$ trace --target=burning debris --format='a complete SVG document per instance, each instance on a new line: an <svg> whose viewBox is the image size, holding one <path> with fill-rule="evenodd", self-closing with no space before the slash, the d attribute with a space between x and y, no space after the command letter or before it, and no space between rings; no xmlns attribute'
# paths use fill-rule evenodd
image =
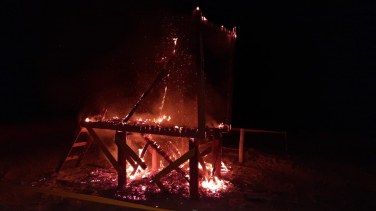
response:
<svg viewBox="0 0 376 211"><path fill-rule="evenodd" d="M157 170L144 170L139 167L134 176L130 176L131 172L133 172L132 166L128 166L127 171L129 177L129 181L123 189L118 191L113 195L117 198L125 200L141 201L146 200L156 194L162 192L152 181L153 175L162 169L162 167ZM202 178L200 181L200 193L201 197L222 197L222 195L227 193L234 188L230 182L216 177L209 178L211 179ZM161 181L168 190L168 193L189 199L189 184L183 176L176 172L171 172ZM111 168L109 169L98 168L92 172L79 183L88 185L93 184L98 184L109 185L113 187L117 187L117 174L115 170ZM222 161L224 177L228 171L229 171ZM209 168L210 164L206 163Z"/></svg>

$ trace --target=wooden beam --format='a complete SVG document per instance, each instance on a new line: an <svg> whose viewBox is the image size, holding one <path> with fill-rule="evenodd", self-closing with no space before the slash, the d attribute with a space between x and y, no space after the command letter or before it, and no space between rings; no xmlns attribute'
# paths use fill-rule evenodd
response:
<svg viewBox="0 0 376 211"><path fill-rule="evenodd" d="M160 181L160 179L166 175L173 170L177 168L186 161L191 158L195 155L195 149L189 151L183 155L175 161L169 165L157 174L154 176L153 181L161 190L162 192L167 190Z"/></svg>
<svg viewBox="0 0 376 211"><path fill-rule="evenodd" d="M125 151L117 144L118 152L118 163L122 168L122 172L119 172L118 175L118 188L122 189L125 187L127 178L126 177L126 171L127 159L127 155ZM115 142L117 141L122 142L126 142L126 132L120 131L116 131L115 138ZM120 137L125 137L123 138Z"/></svg>
<svg viewBox="0 0 376 211"><path fill-rule="evenodd" d="M147 167L146 165L138 156L127 144L123 142L118 139L115 138L115 142L123 149L126 151L127 155L128 155L139 165L145 170Z"/></svg>
<svg viewBox="0 0 376 211"><path fill-rule="evenodd" d="M143 158L145 155L147 151L149 144L148 142L147 142L144 147L140 156L140 158Z"/></svg>
<svg viewBox="0 0 376 211"><path fill-rule="evenodd" d="M177 168L186 161L191 158L195 155L195 149L192 149L183 155L172 163L162 170L157 174L155 175L154 179L158 179L158 180L166 175L173 170Z"/></svg>
<svg viewBox="0 0 376 211"><path fill-rule="evenodd" d="M190 177L190 199L199 199L199 182L198 159L198 152L199 154L198 147L198 140L196 139L189 139L189 147L190 151L193 151L193 155L190 159L189 161L189 165L190 171L189 169Z"/></svg>
<svg viewBox="0 0 376 211"><path fill-rule="evenodd" d="M87 128L87 129L89 133L93 138L94 143L100 148L105 155L116 170L121 174L123 172L123 168L120 166L112 155L108 150L106 147L99 138L98 136L92 128L88 127Z"/></svg>
<svg viewBox="0 0 376 211"><path fill-rule="evenodd" d="M205 117L205 93L204 84L205 80L204 71L203 45L202 36L202 21L201 19L202 15L200 10L195 10L195 27L196 49L195 53L196 57L197 81L197 109L198 130L199 136L198 138L202 139L206 138L205 135L205 128L206 124Z"/></svg>
<svg viewBox="0 0 376 211"><path fill-rule="evenodd" d="M207 179L209 179L208 169L207 171L205 163L202 158L201 153L197 153L197 158L203 169L204 174Z"/></svg>
<svg viewBox="0 0 376 211"><path fill-rule="evenodd" d="M200 153L202 157L203 157L210 153L211 151L212 153L212 146L208 146L207 148Z"/></svg>

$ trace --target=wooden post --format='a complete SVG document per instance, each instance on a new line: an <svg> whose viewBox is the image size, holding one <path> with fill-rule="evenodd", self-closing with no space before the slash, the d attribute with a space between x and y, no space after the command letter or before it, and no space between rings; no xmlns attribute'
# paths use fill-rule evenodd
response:
<svg viewBox="0 0 376 211"><path fill-rule="evenodd" d="M158 154L156 150L157 149L152 149L152 169L154 170L158 170L159 162L158 158Z"/></svg>
<svg viewBox="0 0 376 211"><path fill-rule="evenodd" d="M127 157L124 149L122 149L117 143L118 151L118 163L121 167L122 168L122 172L118 172L118 188L122 189L123 188L125 187L126 183L126 162L127 164L126 157ZM126 145L126 132L120 131L116 131L115 139L118 139L114 142L124 142ZM125 138L122 138L123 137Z"/></svg>
<svg viewBox="0 0 376 211"><path fill-rule="evenodd" d="M201 11L197 10L195 10L195 25L196 35L195 33L196 39L196 53L195 51L196 57L197 79L197 104L198 118L198 122L199 138L202 139L206 138L205 131L205 127L206 123L205 118L205 101L204 84L205 80L204 75L204 63L203 52L202 33L201 29L202 23L201 17L202 17Z"/></svg>
<svg viewBox="0 0 376 211"><path fill-rule="evenodd" d="M239 149L239 163L243 163L244 157L244 131L245 133L244 128L241 128L240 130L240 134Z"/></svg>
<svg viewBox="0 0 376 211"><path fill-rule="evenodd" d="M189 169L190 177L190 199L195 199L195 200L199 199L199 182L198 177L199 179L198 160L197 156L198 150L198 139L189 138L189 150L194 149L195 149L194 155L193 157L189 159L189 165L190 171Z"/></svg>
<svg viewBox="0 0 376 211"><path fill-rule="evenodd" d="M219 134L219 137L215 137L214 141L213 139L212 150L212 162L214 173L213 171L213 176L217 176L219 179L221 176L221 150L222 134Z"/></svg>

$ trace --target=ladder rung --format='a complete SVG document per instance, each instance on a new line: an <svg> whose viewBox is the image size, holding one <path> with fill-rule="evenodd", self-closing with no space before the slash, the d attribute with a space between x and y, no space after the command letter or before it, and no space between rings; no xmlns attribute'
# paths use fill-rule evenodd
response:
<svg viewBox="0 0 376 211"><path fill-rule="evenodd" d="M88 143L86 142L76 142L78 143L74 143L72 147L75 147L84 146Z"/></svg>
<svg viewBox="0 0 376 211"><path fill-rule="evenodd" d="M71 156L67 157L65 161L74 160L79 158L79 155L74 155L76 156Z"/></svg>

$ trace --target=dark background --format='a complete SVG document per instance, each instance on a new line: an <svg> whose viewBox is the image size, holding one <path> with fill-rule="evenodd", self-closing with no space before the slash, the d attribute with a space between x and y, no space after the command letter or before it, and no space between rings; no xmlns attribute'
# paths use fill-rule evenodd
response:
<svg viewBox="0 0 376 211"><path fill-rule="evenodd" d="M176 3L169 1L142 1L113 4L102 1L3 1L1 8L1 111L0 120L3 125L20 122L36 122L43 120L66 118L75 118L92 98L84 93L98 90L86 90L85 79L90 71L110 73L112 67L116 66L116 61L109 62L108 53L116 49L120 42L124 44L128 31L137 27L137 14L151 13L164 8L189 11L198 5L210 21L230 28L237 26L236 58L234 76L234 92L232 126L237 127L271 130L288 130L292 148L322 151L339 151L343 153L362 154L369 152L375 147L376 88L375 71L375 15L372 2L300 1L229 1L225 3L197 2L180 1Z"/></svg>

